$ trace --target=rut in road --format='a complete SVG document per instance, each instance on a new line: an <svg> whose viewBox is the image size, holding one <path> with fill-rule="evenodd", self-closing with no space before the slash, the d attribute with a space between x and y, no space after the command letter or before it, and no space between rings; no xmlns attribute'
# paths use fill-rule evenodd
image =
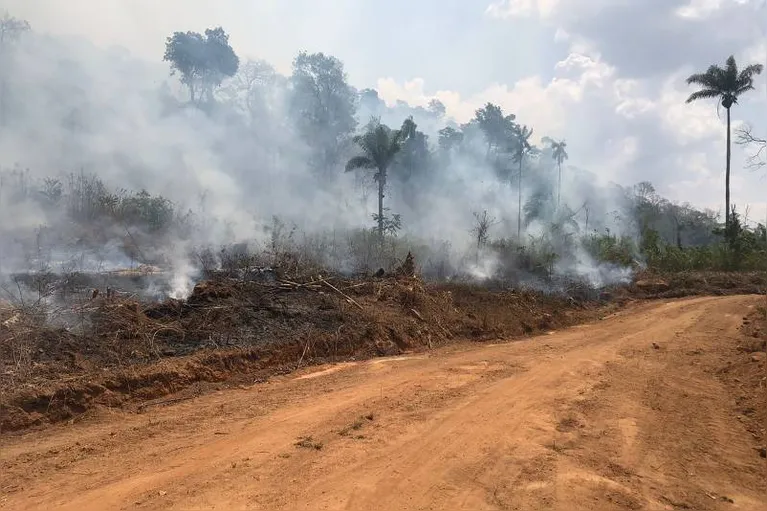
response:
<svg viewBox="0 0 767 511"><path fill-rule="evenodd" d="M738 343L741 318L759 300L754 297L725 297L649 303L629 308L602 321L520 342L454 347L425 355L343 364L238 390L225 391L141 414L105 414L89 422L0 440L0 509L49 509L96 510L119 509L345 509L358 510L459 509L573 510L644 509L767 509L767 466L754 449L756 444L735 415L730 394L716 376L721 352Z"/></svg>

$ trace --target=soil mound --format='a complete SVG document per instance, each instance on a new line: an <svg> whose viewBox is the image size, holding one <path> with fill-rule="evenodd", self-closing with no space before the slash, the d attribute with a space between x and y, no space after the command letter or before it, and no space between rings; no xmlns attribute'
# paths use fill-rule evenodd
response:
<svg viewBox="0 0 767 511"><path fill-rule="evenodd" d="M285 278L266 280L219 278L198 282L187 301L169 300L159 303L144 303L132 298L95 299L78 311L87 327L79 334L42 325L29 311L9 309L0 323L0 432L76 418L96 406L131 407L152 399L217 382L253 381L294 370L301 365L393 355L427 349L464 339L480 340L519 336L568 325L597 316L598 306L563 296L548 296L526 291L494 290L462 284L428 284L415 275L415 263L411 255L388 277L350 280L320 276L299 282Z"/></svg>

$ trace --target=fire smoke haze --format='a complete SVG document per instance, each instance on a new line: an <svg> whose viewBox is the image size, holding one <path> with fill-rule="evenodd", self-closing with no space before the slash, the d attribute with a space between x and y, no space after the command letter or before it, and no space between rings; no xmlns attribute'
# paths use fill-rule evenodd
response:
<svg viewBox="0 0 767 511"><path fill-rule="evenodd" d="M109 1L1 0L0 10L29 21L33 31L2 56L3 123L0 127L0 167L28 169L31 181L80 172L95 174L109 186L163 195L201 219L193 235L165 247L145 247L168 254L182 273L192 272L185 255L194 243L268 242L273 215L292 225L305 237L371 227L377 196L369 175L343 173L343 161L332 175L318 173L309 164L311 149L298 135L287 105L291 63L300 50L330 54L342 61L350 83L356 90L375 89L385 104L361 100L356 114L359 132L374 113L395 129L411 114L435 151L439 128L468 122L485 103L493 102L534 130L533 142L540 145L543 136L567 140L568 154L562 198L584 230L583 204L590 204L590 228L630 234L633 228L615 183L627 186L650 180L661 194L674 200L720 211L725 128L712 103L683 104L690 92L683 78L733 54L741 61L765 62L763 35L752 19L761 14L760 3L740 0L613 2L602 0L547 0L387 2L282 0L246 3L235 1ZM485 210L499 221L491 235L510 238L516 234L517 191L477 158L457 156L405 187L387 194L387 207L402 217L402 233L434 248L446 241L459 252L472 244L473 213ZM184 104L187 92L162 59L166 37L177 31L224 27L243 69L262 59L275 67L257 91L255 107L237 77L226 81L217 93L217 108L204 112ZM5 266L12 263L18 233L59 222L52 212L30 201L10 207L7 200L0 204ZM751 205L752 216L764 217L761 176L743 170L743 157L735 150L732 192L740 208ZM748 121L759 131L765 100L762 81L733 112L737 122ZM525 202L556 174L546 154L526 171L532 177L523 185ZM596 282L605 278L583 257L571 266ZM127 258L119 247L107 248L105 258L116 264ZM532 221L525 230L531 238L545 234L545 223ZM492 261L474 265L471 271L480 276L492 270ZM443 115L427 107L436 98L446 107ZM477 140L477 153L484 151L484 141Z"/></svg>

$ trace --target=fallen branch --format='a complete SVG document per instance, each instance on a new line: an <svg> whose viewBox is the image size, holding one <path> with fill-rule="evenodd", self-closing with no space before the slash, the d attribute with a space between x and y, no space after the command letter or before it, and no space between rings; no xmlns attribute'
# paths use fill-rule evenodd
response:
<svg viewBox="0 0 767 511"><path fill-rule="evenodd" d="M307 338L307 342L306 343L302 354L300 358L296 367L296 371L297 370L301 367L301 364L309 348L310 342L310 338Z"/></svg>
<svg viewBox="0 0 767 511"><path fill-rule="evenodd" d="M426 322L426 321L416 309L412 308L410 310L416 317L422 321Z"/></svg>
<svg viewBox="0 0 767 511"><path fill-rule="evenodd" d="M365 310L361 305L349 296L334 286L324 279L320 278L319 282L323 283L331 289L333 290L343 297L347 302L356 306L361 310Z"/></svg>

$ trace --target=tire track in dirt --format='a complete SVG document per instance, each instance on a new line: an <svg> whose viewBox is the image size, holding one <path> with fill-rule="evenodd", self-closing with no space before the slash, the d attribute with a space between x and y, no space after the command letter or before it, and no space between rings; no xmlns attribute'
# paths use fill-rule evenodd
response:
<svg viewBox="0 0 767 511"><path fill-rule="evenodd" d="M716 377L716 362L707 355L723 343L737 342L739 321L755 297L725 297L642 304L595 323L516 343L454 347L418 357L401 357L324 368L245 389L221 392L138 415L116 414L80 424L0 440L0 509L71 509L81 511L111 509L555 509L570 510L591 509L767 509L767 465L754 453L752 441L733 413L731 398Z"/></svg>

